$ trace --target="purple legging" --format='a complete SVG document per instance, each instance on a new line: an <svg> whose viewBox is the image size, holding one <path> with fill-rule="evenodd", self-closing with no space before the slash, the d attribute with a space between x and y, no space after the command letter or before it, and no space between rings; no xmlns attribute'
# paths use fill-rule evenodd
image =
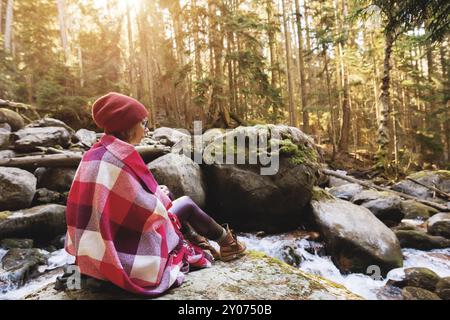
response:
<svg viewBox="0 0 450 320"><path fill-rule="evenodd" d="M172 202L172 207L170 208L170 212L176 215L180 221L183 227L183 232L189 232L189 228L192 227L194 231L210 240L215 240L221 237L223 229L218 223L199 207L190 197L186 196L181 197L176 199Z"/></svg>

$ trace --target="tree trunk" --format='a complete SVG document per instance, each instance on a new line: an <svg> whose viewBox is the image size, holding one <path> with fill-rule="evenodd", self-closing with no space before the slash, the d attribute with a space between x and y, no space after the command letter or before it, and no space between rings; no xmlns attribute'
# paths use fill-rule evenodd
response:
<svg viewBox="0 0 450 320"><path fill-rule="evenodd" d="M0 0L0 35L2 35L3 30L2 26L3 28L3 0Z"/></svg>
<svg viewBox="0 0 450 320"><path fill-rule="evenodd" d="M448 101L443 101L444 104L446 104L445 120L444 125L444 144L446 147L446 152L444 152L444 159L446 162L450 162L450 105ZM443 81L447 88L450 86L450 77L449 79L450 71L450 64L446 55L447 48L444 42L443 44L440 45L439 51L442 76ZM447 44L449 43L449 39L447 36Z"/></svg>
<svg viewBox="0 0 450 320"><path fill-rule="evenodd" d="M292 63L291 58L292 60L291 49L291 36L288 25L287 17L287 13L286 0L282 0L282 13L284 30L285 40L286 62L286 69L288 85L289 111L289 124L292 126L297 127L297 122L295 106L294 99L293 78L292 73Z"/></svg>
<svg viewBox="0 0 450 320"><path fill-rule="evenodd" d="M334 159L335 154L337 150L337 145L336 147L337 142L336 133L336 118L334 110L334 106L332 101L331 86L330 72L329 71L328 62L327 49L325 44L323 44L323 54L325 74L326 74L327 92L328 100L330 116L330 124L331 130L330 139L332 143L333 149L333 153L332 158Z"/></svg>
<svg viewBox="0 0 450 320"><path fill-rule="evenodd" d="M268 25L267 32L269 48L270 58L271 81L271 85L275 88L277 87L277 76L276 74L277 68L276 64L275 41L274 23L273 18L273 5L272 0L266 0L266 8Z"/></svg>
<svg viewBox="0 0 450 320"><path fill-rule="evenodd" d="M79 71L80 83L80 87L83 88L84 86L85 81L84 78L84 71L83 58L81 44L79 44L78 47L77 51L78 57Z"/></svg>
<svg viewBox="0 0 450 320"><path fill-rule="evenodd" d="M295 0L296 16L297 27L298 47L299 72L299 77L300 81L299 92L301 99L302 110L303 124L303 130L306 134L310 132L309 123L309 117L307 107L307 94L306 89L305 70L304 61L303 38L303 31L301 21L301 14L300 9L299 0Z"/></svg>
<svg viewBox="0 0 450 320"><path fill-rule="evenodd" d="M379 125L380 119L380 117L379 95L380 95L379 91L378 74L379 76L377 57L376 52L376 48L374 36L374 31L370 32L370 48L372 52L372 56L373 70L374 73L373 80L374 100L375 108L376 115L377 125Z"/></svg>
<svg viewBox="0 0 450 320"><path fill-rule="evenodd" d="M224 36L221 29L220 22L220 16L216 15L218 10L223 16L223 11L218 8L216 1L210 0L208 2L210 26L209 34L210 38L210 45L212 48L213 57L212 70L214 79L211 105L210 118L211 122L219 121L224 127L230 127L231 118L227 107L223 100L223 71L222 67L223 53L224 48L223 41Z"/></svg>
<svg viewBox="0 0 450 320"><path fill-rule="evenodd" d="M389 122L391 110L390 105L390 76L391 64L390 62L394 38L391 32L385 32L385 47L383 69L383 73L380 98L381 116L378 132L378 138L377 142L379 147L377 154L377 166L387 169L389 162L389 152L388 154L390 140L389 133Z"/></svg>
<svg viewBox="0 0 450 320"><path fill-rule="evenodd" d="M126 9L127 27L128 40L129 60L129 74L130 80L129 85L130 83L131 90L133 97L138 98L137 95L137 90L136 79L137 81L135 63L136 63L134 45L133 40L133 36L131 23L130 6L128 2L127 3Z"/></svg>
<svg viewBox="0 0 450 320"><path fill-rule="evenodd" d="M199 37L200 32L199 23L199 12L197 6L197 0L192 0L193 21L192 22L193 28L192 32L193 32L194 47L195 63L195 70L196 80L199 80L203 78L202 72L201 51L201 47Z"/></svg>
<svg viewBox="0 0 450 320"><path fill-rule="evenodd" d="M14 16L14 0L8 0L6 10L5 32L4 39L4 47L6 52L9 53L11 52L11 46L12 40L11 42L12 36L12 28Z"/></svg>
<svg viewBox="0 0 450 320"><path fill-rule="evenodd" d="M60 30L61 42L63 49L65 61L66 64L68 62L70 53L69 51L69 47L67 34L66 21L66 5L65 0L57 0L58 18Z"/></svg>
<svg viewBox="0 0 450 320"><path fill-rule="evenodd" d="M348 152L349 144L350 130L351 112L349 104L349 92L348 71L345 67L343 54L344 46L343 42L339 42L339 55L340 67L342 79L343 94L342 105L342 124L340 134L339 149L344 152ZM336 17L339 28L341 32L347 32L347 25L344 31L344 24L343 26L342 18L338 18L338 13ZM347 11L346 5L344 0L342 2L342 12L341 17L346 17L347 15L346 11ZM336 0L336 14L338 11L339 5L338 0Z"/></svg>

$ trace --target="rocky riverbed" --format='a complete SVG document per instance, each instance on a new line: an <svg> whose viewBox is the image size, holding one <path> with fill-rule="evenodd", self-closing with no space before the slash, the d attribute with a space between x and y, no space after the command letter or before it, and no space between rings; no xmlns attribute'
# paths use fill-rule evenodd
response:
<svg viewBox="0 0 450 320"><path fill-rule="evenodd" d="M248 257L229 264L217 263L210 269L188 274L186 284L165 298L216 298L351 299L362 297L368 299L449 299L450 281L450 216L447 199L442 195L450 192L450 171L418 171L385 192L322 174L321 156L312 139L296 128L279 125L261 125L252 127L240 127L227 133L219 129L204 132L201 143L206 151L200 164L182 152L193 148L190 136L184 132L169 128L158 128L143 140L140 147L150 147L163 151L146 153L144 159L160 184L166 184L176 197L188 195L220 222L227 222L241 232L240 236L252 251ZM57 292L53 289L56 276L62 274L62 267L73 262L64 250L65 204L79 157L96 142L100 134L82 129L76 132L59 120L45 118L28 124L12 111L3 112L0 137L0 299L47 298L74 299L83 298L130 297L109 286L99 295L88 288L76 293ZM268 145L279 144L279 149L257 150L258 155L275 155L279 157L279 170L273 175L260 175L265 166L258 164L211 164L210 158L230 148L224 142L226 138L237 139L257 133L263 130L269 131ZM229 279L229 290L223 293L211 291L212 296L206 296L197 280L202 276L211 278L211 288ZM250 152L231 146L231 154L248 159ZM394 191L413 196L413 200ZM252 269L251 265L259 265L261 270ZM215 272L223 277L214 279ZM66 158L55 160L55 155ZM248 289L250 282L255 288Z"/></svg>

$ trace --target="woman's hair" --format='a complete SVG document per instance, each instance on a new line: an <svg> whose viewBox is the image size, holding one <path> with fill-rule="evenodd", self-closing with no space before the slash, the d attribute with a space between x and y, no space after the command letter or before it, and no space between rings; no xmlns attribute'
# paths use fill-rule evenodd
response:
<svg viewBox="0 0 450 320"><path fill-rule="evenodd" d="M110 134L123 141L128 142L132 139L135 133L134 129L133 127L129 129L124 131L110 133Z"/></svg>

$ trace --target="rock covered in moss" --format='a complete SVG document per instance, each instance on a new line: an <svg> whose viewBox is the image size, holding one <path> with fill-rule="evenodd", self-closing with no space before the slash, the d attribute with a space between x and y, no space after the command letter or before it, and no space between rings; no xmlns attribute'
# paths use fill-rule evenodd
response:
<svg viewBox="0 0 450 320"><path fill-rule="evenodd" d="M443 237L430 235L422 231L416 230L396 230L395 234L399 240L402 248L412 248L422 250L429 250L450 247L450 240Z"/></svg>
<svg viewBox="0 0 450 320"><path fill-rule="evenodd" d="M278 260L256 251L249 251L247 255L240 259L229 262L215 262L212 267L188 273L182 285L169 291L157 299L184 300L207 300L211 299L250 300L272 299L277 300L319 300L323 299L332 300L345 300L362 299L349 291L345 287L315 275L309 274ZM77 299L145 299L145 297L136 296L113 287L108 290L96 290L88 289L72 291L55 291L53 284L27 295L24 299L54 299L58 300Z"/></svg>
<svg viewBox="0 0 450 320"><path fill-rule="evenodd" d="M323 190L320 190L320 192L316 191L311 202L312 212L314 219L321 231L327 245L327 249L331 254L335 262L342 272L359 272L366 273L368 267L374 265L378 266L383 274L394 268L401 267L403 263L403 259L399 243L394 233L379 220L367 209L363 207L355 205L350 202L334 198Z"/></svg>
<svg viewBox="0 0 450 320"><path fill-rule="evenodd" d="M401 202L401 209L404 215L405 219L415 219L426 220L437 213L439 212L437 210L433 208L418 202L414 200L405 200Z"/></svg>
<svg viewBox="0 0 450 320"><path fill-rule="evenodd" d="M420 267L415 267L411 268L406 268L404 271L404 277L402 280L394 281L389 281L387 285L392 285L401 288L408 286L422 288L434 292L436 288L437 283L439 282L440 278L436 273L429 269Z"/></svg>
<svg viewBox="0 0 450 320"><path fill-rule="evenodd" d="M291 230L300 225L302 218L301 214L309 202L313 186L317 181L319 165L317 161L319 156L311 139L296 128L284 126L266 125L267 126L239 127L218 137L205 148L203 155L204 163L202 167L206 179L207 205L212 216L222 222L227 222L240 230L277 232ZM251 141L257 141L259 135L265 138L264 144L249 148ZM215 160L219 158L226 159L225 155L229 156L230 163L219 163ZM247 141L241 145L237 141ZM274 147L279 143L279 148ZM267 159L267 163L262 162Z"/></svg>

